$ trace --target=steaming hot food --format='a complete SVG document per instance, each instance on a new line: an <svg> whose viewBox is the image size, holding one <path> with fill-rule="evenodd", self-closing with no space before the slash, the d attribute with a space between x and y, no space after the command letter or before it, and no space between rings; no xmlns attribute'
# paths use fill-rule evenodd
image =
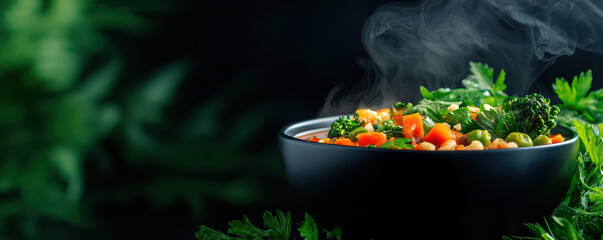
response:
<svg viewBox="0 0 603 240"><path fill-rule="evenodd" d="M501 149L536 146L564 142L564 137L560 134L551 135L550 131L556 126L556 117L560 110L555 106L550 106L550 100L537 93L533 93L522 97L507 96L503 91L506 87L504 83L504 70L500 73L495 81L493 77L493 70L486 65L478 63L470 63L472 73L463 82L466 88L454 89L439 89L431 92L422 86L420 90L424 98L416 104L397 102L391 108L373 109L367 108L359 109L351 116L343 116L334 121L325 136L318 134L301 136L300 138L314 142L350 146L390 149L436 150L443 151Z"/></svg>

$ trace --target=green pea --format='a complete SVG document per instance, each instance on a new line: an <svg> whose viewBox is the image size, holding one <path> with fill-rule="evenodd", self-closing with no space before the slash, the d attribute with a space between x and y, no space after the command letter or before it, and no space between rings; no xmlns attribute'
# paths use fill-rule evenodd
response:
<svg viewBox="0 0 603 240"><path fill-rule="evenodd" d="M552 144L552 142L547 136L543 135L539 135L533 140L533 144L536 146L541 145L545 145Z"/></svg>
<svg viewBox="0 0 603 240"><path fill-rule="evenodd" d="M482 143L484 146L490 143L491 137L490 133L488 131L484 130L474 130L466 134L467 138L467 143L470 143L474 141L478 141Z"/></svg>
<svg viewBox="0 0 603 240"><path fill-rule="evenodd" d="M526 134L518 132L513 132L508 135L505 140L508 142L515 142L518 146L519 147L526 147L533 146L533 143L531 138Z"/></svg>
<svg viewBox="0 0 603 240"><path fill-rule="evenodd" d="M355 142L359 140L357 138L356 136L361 133L365 133L368 132L366 128L362 127L358 127L349 132L348 137L351 140Z"/></svg>

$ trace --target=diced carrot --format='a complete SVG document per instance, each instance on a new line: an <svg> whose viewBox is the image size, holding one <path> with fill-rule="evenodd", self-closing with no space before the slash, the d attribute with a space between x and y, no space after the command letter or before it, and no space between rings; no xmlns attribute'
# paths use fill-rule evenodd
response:
<svg viewBox="0 0 603 240"><path fill-rule="evenodd" d="M402 114L398 114L396 115L395 115L392 117L395 122L396 125L402 126L403 124L403 116Z"/></svg>
<svg viewBox="0 0 603 240"><path fill-rule="evenodd" d="M477 118L476 118L478 114L479 113L472 113L474 112L470 113L471 117L475 120L477 121Z"/></svg>
<svg viewBox="0 0 603 240"><path fill-rule="evenodd" d="M552 143L556 143L563 142L565 140L563 136L561 134L558 134L554 135L548 138L550 139Z"/></svg>
<svg viewBox="0 0 603 240"><path fill-rule="evenodd" d="M451 129L445 124L441 123L435 123L431 130L427 134L423 140L431 143L437 146L439 146L446 141L454 138L454 136Z"/></svg>
<svg viewBox="0 0 603 240"><path fill-rule="evenodd" d="M374 145L378 147L386 142L387 142L387 136L385 133L379 132L372 132L368 133L362 133L357 135L358 141L357 140L358 146L364 147L370 145Z"/></svg>
<svg viewBox="0 0 603 240"><path fill-rule="evenodd" d="M353 146L357 146L355 145L357 144L348 138L339 138L341 139L337 139L335 142L336 145Z"/></svg>
<svg viewBox="0 0 603 240"><path fill-rule="evenodd" d="M422 119L419 113L413 113L415 114L405 115L402 117L402 121L403 133L404 137L414 142L419 142L423 137L424 133Z"/></svg>
<svg viewBox="0 0 603 240"><path fill-rule="evenodd" d="M313 142L317 142L321 139L315 136L314 136L309 139L308 140L308 141Z"/></svg>

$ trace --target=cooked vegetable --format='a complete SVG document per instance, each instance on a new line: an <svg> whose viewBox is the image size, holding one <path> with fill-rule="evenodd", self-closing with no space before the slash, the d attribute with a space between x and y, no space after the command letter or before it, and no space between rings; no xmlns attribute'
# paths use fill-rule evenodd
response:
<svg viewBox="0 0 603 240"><path fill-rule="evenodd" d="M554 143L559 143L564 141L565 140L563 136L561 134L557 134L555 135L550 137L551 142Z"/></svg>
<svg viewBox="0 0 603 240"><path fill-rule="evenodd" d="M483 148L483 145L485 145L489 144L491 140L491 136L489 132L485 130L474 130L466 134L466 142L469 143L473 143L473 141L477 141L481 143Z"/></svg>
<svg viewBox="0 0 603 240"><path fill-rule="evenodd" d="M343 116L339 118L336 121L331 124L331 128L328 134L328 137L348 136L350 131L362 126L363 122L360 121L357 117L353 118L349 116Z"/></svg>
<svg viewBox="0 0 603 240"><path fill-rule="evenodd" d="M353 141L357 141L358 140L356 136L361 133L365 133L369 131L364 127L358 127L353 130L349 132L348 137L349 139Z"/></svg>
<svg viewBox="0 0 603 240"><path fill-rule="evenodd" d="M414 142L418 142L422 139L424 134L423 129L423 122L420 114L418 113L413 113L415 114L405 115L403 117L403 123L402 128L404 137Z"/></svg>
<svg viewBox="0 0 603 240"><path fill-rule="evenodd" d="M514 148L518 148L518 146L516 143L512 142L508 142L500 138L496 138L490 143L488 144L483 148L488 149L501 149Z"/></svg>
<svg viewBox="0 0 603 240"><path fill-rule="evenodd" d="M533 144L532 140L528 134L517 132L513 132L508 135L505 140L508 142L512 142L516 143L519 147L526 147L533 146Z"/></svg>
<svg viewBox="0 0 603 240"><path fill-rule="evenodd" d="M482 150L484 149L484 145L480 141L476 140L474 141L472 141L470 145L463 148L462 150Z"/></svg>
<svg viewBox="0 0 603 240"><path fill-rule="evenodd" d="M380 146L379 147L379 148L388 149L413 149L414 147L409 139L403 138L396 138L398 139L390 140Z"/></svg>
<svg viewBox="0 0 603 240"><path fill-rule="evenodd" d="M535 138L539 135L547 135L557 124L555 120L560 110L557 106L551 106L549 99L537 93L533 93L524 97L512 99L503 103L502 110L509 114L513 114L514 118L520 120L516 122L517 127L516 132L520 132L528 134L531 138Z"/></svg>
<svg viewBox="0 0 603 240"><path fill-rule="evenodd" d="M386 134L388 138L392 138L393 137L398 138L405 137L403 133L403 129L402 126L397 125L395 120L394 119L390 119L376 124L374 127L376 132L377 131L382 132Z"/></svg>
<svg viewBox="0 0 603 240"><path fill-rule="evenodd" d="M452 131L448 125L443 123L436 123L434 126L425 137L423 140L427 142L429 142L435 145L435 146L439 146L446 141L454 138Z"/></svg>
<svg viewBox="0 0 603 240"><path fill-rule="evenodd" d="M362 133L357 135L358 141L357 140L358 146L364 147L370 145L375 145L375 147L378 147L387 142L387 135L381 132L372 132L370 133Z"/></svg>
<svg viewBox="0 0 603 240"><path fill-rule="evenodd" d="M342 139L337 139L335 142L336 145L353 146L356 146L356 143L353 141L347 138L340 138Z"/></svg>
<svg viewBox="0 0 603 240"><path fill-rule="evenodd" d="M462 82L465 88L457 89L442 88L430 91L421 85L420 91L424 98L417 102L417 104L397 102L390 108L379 108L375 111L369 108L358 109L352 117L341 117L332 124L328 135L329 139L322 139L317 142L332 144L347 145L355 144L361 147L377 147L394 149L432 150L431 146L422 143L426 142L434 145L433 150L501 149L564 142L562 135L549 136L550 130L557 125L556 119L560 112L558 107L550 104L550 100L539 94L533 93L523 97L508 96L504 91L507 87L504 82L507 73L503 70L495 77L493 69L485 64L470 62L470 73ZM588 96L589 103L599 103L598 100L603 100L603 90L587 94L592 80L592 75L588 72L575 79L571 87L562 79L558 79L555 88L567 109L577 106L587 108L587 103L578 98ZM566 119L570 119L572 113L564 112ZM408 139L411 143L403 143L398 139Z"/></svg>
<svg viewBox="0 0 603 240"><path fill-rule="evenodd" d="M552 144L552 141L547 136L543 135L538 135L533 141L534 146L545 145Z"/></svg>

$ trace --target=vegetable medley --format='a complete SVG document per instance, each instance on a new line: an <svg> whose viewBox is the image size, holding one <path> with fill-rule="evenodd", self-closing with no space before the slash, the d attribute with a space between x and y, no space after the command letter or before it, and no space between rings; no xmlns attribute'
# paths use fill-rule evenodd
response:
<svg viewBox="0 0 603 240"><path fill-rule="evenodd" d="M424 98L416 104L397 102L391 108L373 109L365 108L359 109L351 116L342 116L333 122L326 138L311 136L307 141L339 145L391 149L411 149L415 150L440 151L499 149L525 147L559 143L565 140L561 134L554 135L549 132L557 125L556 118L560 110L557 106L550 105L550 100L539 94L534 93L521 97L509 96L503 92L506 88L504 81L505 73L502 69L495 81L493 70L486 65L470 62L471 74L462 81L465 88L453 89L443 88L431 91L421 86L421 93Z"/></svg>

